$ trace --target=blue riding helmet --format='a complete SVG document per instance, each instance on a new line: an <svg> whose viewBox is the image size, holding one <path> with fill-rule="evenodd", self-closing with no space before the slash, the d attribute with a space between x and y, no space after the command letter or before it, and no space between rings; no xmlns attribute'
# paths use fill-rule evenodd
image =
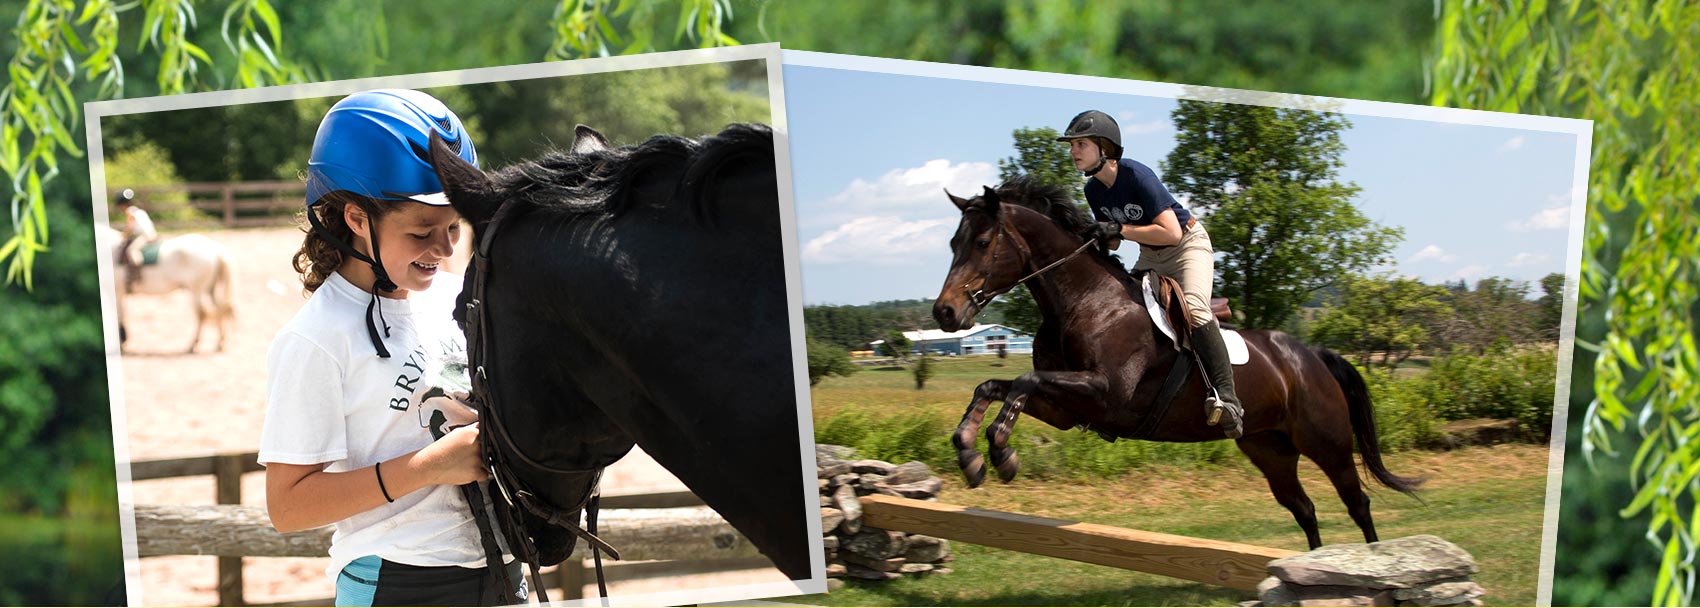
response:
<svg viewBox="0 0 1700 608"><path fill-rule="evenodd" d="M410 200L434 206L449 205L430 160L430 136L435 132L464 160L476 166L476 151L459 118L440 101L419 91L387 89L355 93L333 105L319 125L309 159L306 201L310 209L328 194L343 191L373 199L399 201ZM398 290L383 267L375 231L370 240L370 256L364 254L325 227L316 213L306 214L313 231L347 255L371 265L375 276L372 298L365 313L368 336L379 358L392 356L382 340L391 333L387 322L382 323L382 337L372 316L375 309L381 322L383 309L377 307L378 293Z"/></svg>
<svg viewBox="0 0 1700 608"><path fill-rule="evenodd" d="M425 93L410 90L384 89L353 94L336 103L320 122L309 158L306 203L310 207L317 204L325 195L339 190L380 200L410 200L437 206L449 204L430 162L429 139L434 131L463 159L477 166L476 151L459 118L440 101Z"/></svg>

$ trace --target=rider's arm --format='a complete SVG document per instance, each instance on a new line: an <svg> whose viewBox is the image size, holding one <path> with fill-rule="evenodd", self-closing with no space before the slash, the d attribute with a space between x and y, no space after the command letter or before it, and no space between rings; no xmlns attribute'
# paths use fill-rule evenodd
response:
<svg viewBox="0 0 1700 608"><path fill-rule="evenodd" d="M1169 246L1178 244L1182 236L1182 232L1176 215L1172 209L1164 209L1151 224L1143 225L1124 224L1122 228L1122 235L1124 239L1131 240L1142 245L1161 246Z"/></svg>
<svg viewBox="0 0 1700 608"><path fill-rule="evenodd" d="M486 478L481 464L477 425L456 429L425 448L381 463L383 487L379 486L378 473L372 466L345 472L325 472L325 464L305 465L269 463L266 468L266 500L271 523L281 534L327 525L386 504L385 489L390 498L398 498L431 485L458 485Z"/></svg>

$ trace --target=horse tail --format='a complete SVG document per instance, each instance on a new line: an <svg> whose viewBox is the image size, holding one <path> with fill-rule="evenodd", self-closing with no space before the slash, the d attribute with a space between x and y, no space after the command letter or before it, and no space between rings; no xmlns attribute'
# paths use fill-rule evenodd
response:
<svg viewBox="0 0 1700 608"><path fill-rule="evenodd" d="M234 318L234 310L231 293L232 273L228 255L222 251L216 256L214 279L209 289L215 315L228 320Z"/></svg>
<svg viewBox="0 0 1700 608"><path fill-rule="evenodd" d="M1347 398L1351 426L1365 467L1375 479L1385 486L1417 499L1415 492L1422 483L1423 479L1402 477L1394 474L1387 469L1381 459L1373 407L1368 389L1360 373L1351 363L1339 355L1325 348L1313 349L1323 361Z"/></svg>

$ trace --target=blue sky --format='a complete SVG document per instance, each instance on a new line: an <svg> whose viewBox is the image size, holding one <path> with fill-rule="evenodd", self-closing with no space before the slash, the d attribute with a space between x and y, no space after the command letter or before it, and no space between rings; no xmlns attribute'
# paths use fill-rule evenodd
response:
<svg viewBox="0 0 1700 608"><path fill-rule="evenodd" d="M1014 155L1012 130L1045 125L1061 131L1072 116L1085 109L1105 110L1120 122L1127 156L1156 168L1174 145L1174 99L792 65L786 65L784 75L806 304L857 304L890 299L936 297L950 261L948 242L960 216L941 190L966 195L998 182L996 161ZM1342 137L1347 146L1340 178L1363 188L1354 201L1372 221L1405 229L1405 240L1395 249L1393 271L1429 282L1497 276L1533 282L1548 273L1564 271L1577 137L1564 133L1346 114L1353 125Z"/></svg>

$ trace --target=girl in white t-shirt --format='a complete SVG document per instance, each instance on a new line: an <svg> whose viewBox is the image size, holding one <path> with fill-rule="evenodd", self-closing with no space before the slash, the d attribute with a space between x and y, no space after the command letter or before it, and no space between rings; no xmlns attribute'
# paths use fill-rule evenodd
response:
<svg viewBox="0 0 1700 608"><path fill-rule="evenodd" d="M497 597L475 521L457 485L484 480L477 425L469 408L446 396L465 389L465 338L451 316L462 278L441 272L443 262L451 257L463 223L444 197L426 152L433 131L469 162L476 162L475 150L458 117L438 100L417 91L383 90L355 94L334 105L319 126L309 163L307 195L309 230L293 262L310 297L301 310L275 337L268 355L268 402L259 458L267 467L267 504L273 525L283 533L336 523L327 573L336 579L338 605L490 605ZM516 562L508 562L509 579L523 585Z"/></svg>

